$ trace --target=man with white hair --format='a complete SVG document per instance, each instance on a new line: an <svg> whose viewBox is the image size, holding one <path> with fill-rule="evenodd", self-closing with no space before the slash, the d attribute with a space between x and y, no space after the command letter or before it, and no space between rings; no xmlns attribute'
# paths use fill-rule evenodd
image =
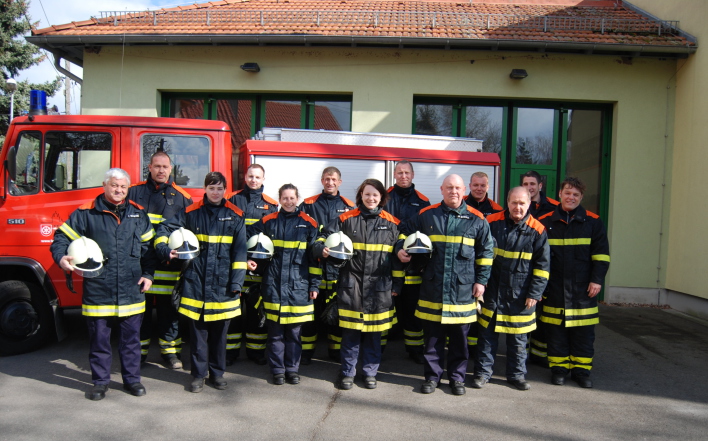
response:
<svg viewBox="0 0 708 441"><path fill-rule="evenodd" d="M112 329L117 328L119 333L119 351L124 389L136 397L147 394L140 377L140 329L145 307L145 293L152 285L155 261L152 243L155 232L147 215L138 204L126 199L130 182L130 176L121 168L112 168L106 172L103 185L104 193L75 210L56 232L50 250L56 263L66 272L74 272L73 257L67 254L71 241L84 237L95 241L101 250L104 268L101 277L83 279L82 314L86 317L90 341L89 358L94 386L86 397L96 401L104 398L110 381L112 352L110 341Z"/></svg>

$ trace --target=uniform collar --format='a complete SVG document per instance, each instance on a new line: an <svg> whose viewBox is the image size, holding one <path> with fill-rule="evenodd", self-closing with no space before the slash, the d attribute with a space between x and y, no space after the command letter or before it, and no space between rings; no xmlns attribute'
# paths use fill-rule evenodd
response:
<svg viewBox="0 0 708 441"><path fill-rule="evenodd" d="M415 184L411 183L411 187L405 188L401 187L396 184L394 184L394 191L400 196L408 196L412 194L415 190Z"/></svg>
<svg viewBox="0 0 708 441"><path fill-rule="evenodd" d="M167 182L162 184L159 184L155 182L150 174L148 174L147 183L150 189L151 189L155 192L158 192L171 185L173 181L172 176L169 177Z"/></svg>

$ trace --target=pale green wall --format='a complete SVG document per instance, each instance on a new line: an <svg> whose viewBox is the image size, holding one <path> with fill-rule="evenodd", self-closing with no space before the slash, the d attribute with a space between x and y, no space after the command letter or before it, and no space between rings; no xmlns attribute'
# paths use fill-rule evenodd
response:
<svg viewBox="0 0 708 441"><path fill-rule="evenodd" d="M657 288L657 266L665 267L666 253L659 255L661 219L657 214L657 198L662 188L659 176L663 175L666 122L672 110L667 107L667 86L675 70L674 60L635 59L628 65L617 57L476 52L466 51L314 48L202 47L194 49L126 47L124 58L120 48L105 48L98 54L86 54L84 68L83 113L114 113L151 116L158 115L160 91L252 91L323 92L351 93L353 97L353 131L411 133L413 95L456 96L606 102L615 103L613 130L609 230L611 238L612 266L608 284L613 286ZM255 75L240 71L239 64L256 61L263 70ZM530 76L523 80L511 80L508 75L512 68L526 68ZM669 101L673 102L671 87Z"/></svg>
<svg viewBox="0 0 708 441"><path fill-rule="evenodd" d="M672 210L670 216L667 283L665 288L708 299L708 236L706 229L708 214L708 203L698 196L706 186L705 178L708 167L708 58L705 48L700 49L686 60L677 62L676 83L676 102L673 168L670 198ZM680 28L698 38L699 46L708 40L706 25L708 21L708 2L701 0L666 1L662 0L633 0L632 3L650 13L668 20L680 20Z"/></svg>

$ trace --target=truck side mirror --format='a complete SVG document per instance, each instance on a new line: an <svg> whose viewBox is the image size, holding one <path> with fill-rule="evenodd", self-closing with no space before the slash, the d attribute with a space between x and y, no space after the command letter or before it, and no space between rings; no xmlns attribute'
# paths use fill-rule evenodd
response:
<svg viewBox="0 0 708 441"><path fill-rule="evenodd" d="M66 174L64 165L58 163L55 168L54 183L55 187L60 190L65 190Z"/></svg>

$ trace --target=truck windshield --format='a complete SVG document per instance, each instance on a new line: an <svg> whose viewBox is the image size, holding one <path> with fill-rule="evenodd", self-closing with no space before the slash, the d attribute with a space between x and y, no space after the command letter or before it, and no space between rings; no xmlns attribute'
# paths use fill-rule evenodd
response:
<svg viewBox="0 0 708 441"><path fill-rule="evenodd" d="M152 155L159 151L163 151L169 155L173 166L172 175L175 183L186 188L202 188L204 176L210 171L211 157L210 159L211 145L210 138L205 136L161 134L146 134L141 136L142 160L141 166L142 174L142 180L146 180L149 174L148 167Z"/></svg>
<svg viewBox="0 0 708 441"><path fill-rule="evenodd" d="M53 131L47 133L45 137L44 182L43 188L45 192L52 192L97 187L101 186L106 170L110 169L111 159L112 135L108 133L96 132L73 132Z"/></svg>

